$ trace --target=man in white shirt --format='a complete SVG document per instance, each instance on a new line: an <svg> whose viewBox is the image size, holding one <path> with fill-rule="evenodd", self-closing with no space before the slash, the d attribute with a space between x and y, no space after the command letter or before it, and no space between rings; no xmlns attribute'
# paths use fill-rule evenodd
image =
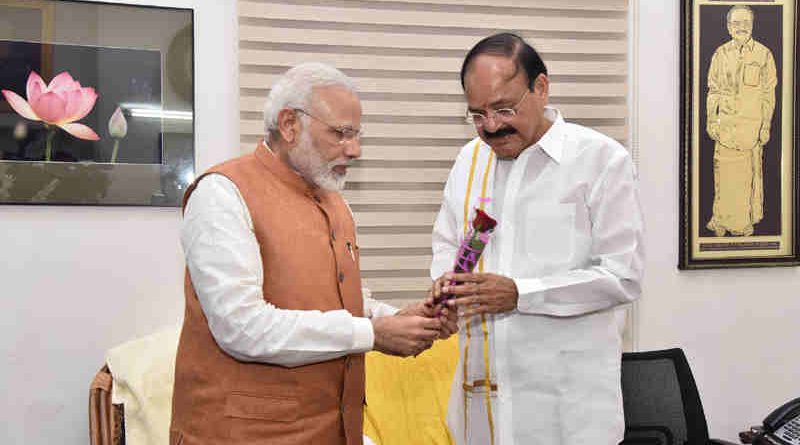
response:
<svg viewBox="0 0 800 445"><path fill-rule="evenodd" d="M361 445L364 393L364 352L372 350L403 356L421 353L438 337L446 337L456 330L454 311L433 307L430 301L418 303L400 311L362 295L355 228L351 211L340 194L348 166L360 156L361 105L352 81L334 67L310 62L291 69L273 85L265 107L266 140L254 152L211 168L187 190L181 239L187 263L185 318L177 354L170 440L172 444L298 444L315 443Z"/></svg>
<svg viewBox="0 0 800 445"><path fill-rule="evenodd" d="M448 423L458 444L476 445L611 445L623 440L624 422L620 383L621 338L625 317L621 308L639 297L643 266L642 221L633 164L630 155L619 143L593 130L564 121L558 110L547 106L549 83L545 66L536 51L517 35L505 33L484 38L468 53L462 65L461 78L468 107L468 116L480 136L464 146L457 158L445 187L444 200L433 231L432 296L455 296L447 303L460 312L460 360L450 395ZM477 208L482 208L498 221L477 271L466 274L451 274L458 246Z"/></svg>

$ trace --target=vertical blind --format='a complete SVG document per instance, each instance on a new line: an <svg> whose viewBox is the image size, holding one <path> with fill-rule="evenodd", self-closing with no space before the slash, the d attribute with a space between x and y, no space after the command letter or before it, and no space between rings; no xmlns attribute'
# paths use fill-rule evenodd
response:
<svg viewBox="0 0 800 445"><path fill-rule="evenodd" d="M538 50L547 65L551 80L550 103L561 110L566 119L597 129L625 144L628 132L627 81L627 0L326 0L239 0L240 138L242 152L250 152L263 135L262 106L273 82L291 66L308 61L329 62L353 78L360 92L363 109L362 157L350 171L344 193L357 219L363 279L376 298L399 304L424 296L430 284L431 232L447 175L459 148L476 135L474 129L464 121L465 104L459 80L460 65L468 49L483 37L499 31L517 32Z"/></svg>

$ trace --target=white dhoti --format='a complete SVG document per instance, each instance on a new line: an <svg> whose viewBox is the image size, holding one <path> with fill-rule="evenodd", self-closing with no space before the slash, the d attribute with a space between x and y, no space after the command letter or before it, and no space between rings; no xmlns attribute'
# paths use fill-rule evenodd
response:
<svg viewBox="0 0 800 445"><path fill-rule="evenodd" d="M745 150L732 149L717 143L715 147L714 160L714 190L713 213L711 220L707 223L707 228L713 231L719 236L723 236L727 232L740 236L748 236L753 234L753 226L763 218L763 186L762 147L757 145L753 149Z"/></svg>

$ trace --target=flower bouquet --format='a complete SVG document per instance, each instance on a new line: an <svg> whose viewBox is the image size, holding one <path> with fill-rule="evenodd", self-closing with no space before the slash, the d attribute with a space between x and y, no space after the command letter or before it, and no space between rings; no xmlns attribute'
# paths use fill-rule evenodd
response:
<svg viewBox="0 0 800 445"><path fill-rule="evenodd" d="M457 273L463 273L472 272L479 262L481 255L489 241L492 232L497 224L497 221L480 209L476 209L476 214L472 221L471 228L466 237L462 240L457 253L455 264L453 271ZM446 300L451 299L453 295L444 295L434 301L436 305Z"/></svg>

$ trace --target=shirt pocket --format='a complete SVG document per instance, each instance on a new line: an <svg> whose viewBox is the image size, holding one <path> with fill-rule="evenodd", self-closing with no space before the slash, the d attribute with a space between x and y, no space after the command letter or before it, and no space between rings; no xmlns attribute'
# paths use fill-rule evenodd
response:
<svg viewBox="0 0 800 445"><path fill-rule="evenodd" d="M574 203L547 203L545 204L533 204L528 207L526 214L526 219L523 223L522 228L525 232L525 246L527 257L532 261L538 263L555 263L566 262L572 257L574 249L574 242L576 208Z"/></svg>
<svg viewBox="0 0 800 445"><path fill-rule="evenodd" d="M760 85L760 75L761 70L759 64L755 63L750 63L745 65L744 70L743 81L745 85L753 87Z"/></svg>
<svg viewBox="0 0 800 445"><path fill-rule="evenodd" d="M257 395L240 393L233 393L227 396L225 407L225 416L240 419L262 420L280 422L292 422L297 420L299 415L300 405L296 397L286 394Z"/></svg>

